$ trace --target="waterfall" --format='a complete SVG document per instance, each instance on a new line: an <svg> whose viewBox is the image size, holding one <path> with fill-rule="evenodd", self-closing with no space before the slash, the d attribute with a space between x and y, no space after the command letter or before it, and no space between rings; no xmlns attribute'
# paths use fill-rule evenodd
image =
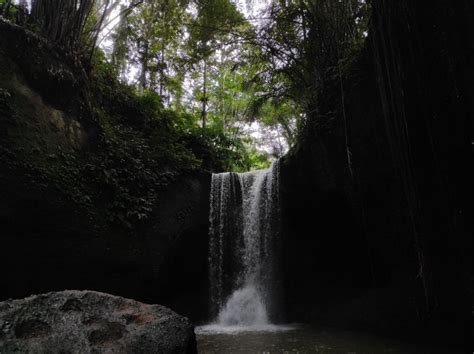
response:
<svg viewBox="0 0 474 354"><path fill-rule="evenodd" d="M242 173L221 173L212 175L210 202L210 233L209 256L211 305L217 324L224 326L252 326L268 324L276 310L278 289L276 275L278 263L279 243L279 162L275 161L269 169Z"/></svg>

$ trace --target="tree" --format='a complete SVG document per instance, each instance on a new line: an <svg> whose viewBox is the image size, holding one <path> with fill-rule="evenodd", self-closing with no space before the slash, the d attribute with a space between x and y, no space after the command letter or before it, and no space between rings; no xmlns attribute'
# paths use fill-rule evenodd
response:
<svg viewBox="0 0 474 354"><path fill-rule="evenodd" d="M124 6L122 6L118 25L114 34L113 35L113 49L111 57L111 61L119 76L119 78L126 82L127 68L127 61L129 52L128 48L129 28L128 21L128 17L124 11Z"/></svg>
<svg viewBox="0 0 474 354"><path fill-rule="evenodd" d="M338 1L328 0L300 0L287 2L275 1L271 2L265 12L270 20L262 25L255 38L249 39L258 43L261 49L261 61L267 64L258 75L258 80L267 85L268 89L263 98L289 98L303 109L307 116L316 110L318 95L322 91L327 78L349 54L354 48L362 43L366 26L366 18L367 4L361 0L342 0Z"/></svg>
<svg viewBox="0 0 474 354"><path fill-rule="evenodd" d="M236 28L245 22L243 15L238 11L234 3L228 0L201 0L196 2L196 15L189 27L190 35L187 45L190 65L195 67L197 63L201 63L202 72L201 107L201 114L202 128L206 127L209 97L208 92L209 61L211 57L217 50L222 49L224 43L228 42Z"/></svg>
<svg viewBox="0 0 474 354"><path fill-rule="evenodd" d="M258 121L262 129L262 140L268 135L268 145L275 145L274 149L277 153L295 141L296 130L317 111L319 95L328 80L336 75L341 78L341 65L362 41L366 24L365 10L367 6L363 0L323 0L271 1L263 14L263 18L252 25L230 0L145 0L141 7L135 9L119 26L113 58L117 67L126 55L134 68L138 68L137 81L141 91L150 90L157 93L166 107L185 111L201 121L202 129L216 129L232 138L243 139L246 126Z"/></svg>
<svg viewBox="0 0 474 354"><path fill-rule="evenodd" d="M120 0L32 0L31 5L31 19L35 24L34 28L47 38L51 43L61 48L70 54L78 56L85 60L85 64L90 64L94 51L97 46L100 34L109 23L110 18L121 2ZM132 0L126 11L139 5L143 0Z"/></svg>
<svg viewBox="0 0 474 354"><path fill-rule="evenodd" d="M147 0L131 14L128 20L129 43L131 44L132 52L130 56L132 63L139 65L138 83L142 90L149 89L158 93L169 105L172 98L172 91L181 91L177 84L181 76L177 68L181 50L185 19L187 15L186 10L188 4L187 0L167 0L157 1Z"/></svg>

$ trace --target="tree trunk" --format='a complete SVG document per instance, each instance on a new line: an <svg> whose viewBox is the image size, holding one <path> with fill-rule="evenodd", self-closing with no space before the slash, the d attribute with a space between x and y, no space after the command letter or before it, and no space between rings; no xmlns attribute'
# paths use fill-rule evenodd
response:
<svg viewBox="0 0 474 354"><path fill-rule="evenodd" d="M142 65L140 79L139 81L142 92L146 89L146 75L148 68L148 45L149 44L145 43L144 50L144 52L141 59L141 63Z"/></svg>
<svg viewBox="0 0 474 354"><path fill-rule="evenodd" d="M164 49L165 51L164 44L164 40L162 40L162 42L160 54L160 74L159 93L160 97L163 97L164 83Z"/></svg>
<svg viewBox="0 0 474 354"><path fill-rule="evenodd" d="M206 128L207 108L207 63L204 59L204 64L203 83L203 89L202 108L201 116L202 122L202 128Z"/></svg>

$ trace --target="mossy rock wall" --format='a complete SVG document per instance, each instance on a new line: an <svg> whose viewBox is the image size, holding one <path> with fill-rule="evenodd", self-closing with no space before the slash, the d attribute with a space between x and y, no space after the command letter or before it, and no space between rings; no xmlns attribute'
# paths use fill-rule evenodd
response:
<svg viewBox="0 0 474 354"><path fill-rule="evenodd" d="M111 78L106 71L86 73L75 59L67 57L33 33L0 19L0 222L2 229L0 236L0 299L22 297L35 293L67 289L92 289L129 297L147 302L169 304L179 311L199 317L204 316L207 261L207 241L210 175L199 167L201 162L158 110L152 110L128 88ZM185 297L192 293L193 301Z"/></svg>

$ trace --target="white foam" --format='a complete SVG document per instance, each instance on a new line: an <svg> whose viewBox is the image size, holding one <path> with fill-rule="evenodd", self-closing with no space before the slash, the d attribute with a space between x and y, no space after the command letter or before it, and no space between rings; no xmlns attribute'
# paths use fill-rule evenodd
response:
<svg viewBox="0 0 474 354"><path fill-rule="evenodd" d="M196 327L194 332L198 335L206 335L223 334L234 335L243 333L260 332L283 332L298 329L300 326L296 324L280 325L270 324L252 325L248 326L240 325L224 325L217 323L212 323L210 324Z"/></svg>
<svg viewBox="0 0 474 354"><path fill-rule="evenodd" d="M218 323L223 326L260 326L268 324L267 310L260 294L254 285L246 284L245 286L235 291L220 312L218 316Z"/></svg>

